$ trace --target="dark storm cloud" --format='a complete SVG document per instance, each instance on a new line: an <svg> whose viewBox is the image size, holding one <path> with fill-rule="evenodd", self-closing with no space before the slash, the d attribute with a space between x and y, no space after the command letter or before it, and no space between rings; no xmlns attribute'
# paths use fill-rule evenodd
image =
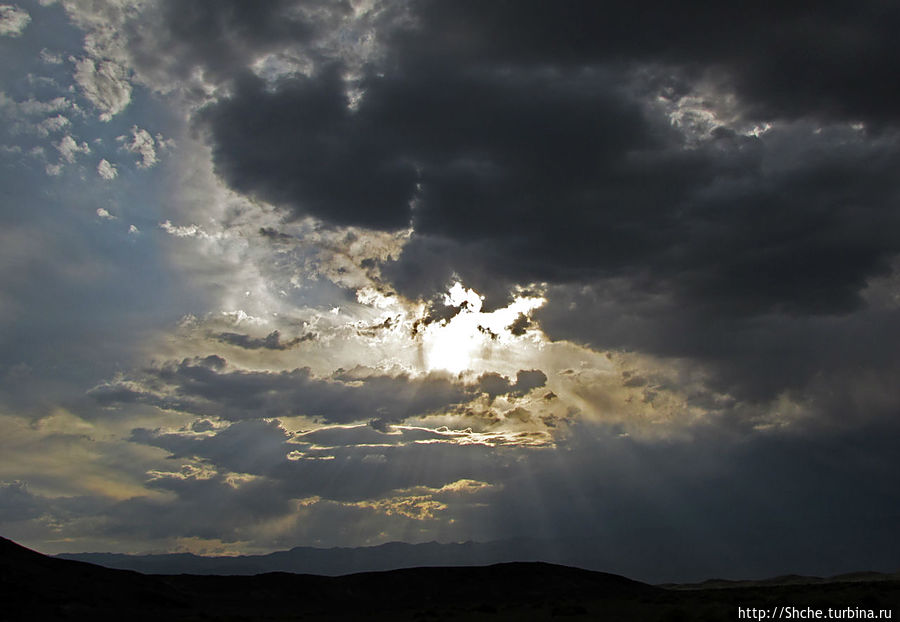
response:
<svg viewBox="0 0 900 622"><path fill-rule="evenodd" d="M527 53L510 67L491 42L486 56L469 57L453 47L422 56L411 46L429 35L427 19L421 36L402 40L402 51L388 71L368 73L359 84L364 94L356 109L350 109L337 66L323 68L314 76L285 78L272 86L250 76L240 80L234 96L206 109L201 117L210 132L217 172L235 188L334 224L397 229L413 224L416 234L397 263L384 271L405 293L424 294L455 272L473 282L583 281L616 274L645 275L649 285L673 291L691 305L729 313L795 312L806 313L845 312L858 306L858 292L868 277L887 271L887 260L898 250L893 172L900 160L895 133L873 134L803 123L780 127L759 139L722 128L701 145L690 145L646 95L652 85L630 65L602 62L632 49L584 50L582 65L529 64ZM670 42L673 52L658 62L697 57L717 47L676 54L688 37ZM649 73L668 74L654 65Z"/></svg>
<svg viewBox="0 0 900 622"><path fill-rule="evenodd" d="M357 225L381 229L401 229L409 224L409 203L414 195L416 181L415 164L383 143L391 130L385 127L385 134L371 136L371 127L359 126L349 108L337 67L313 79L299 77L281 85L277 92L271 92L260 79L247 75L239 82L236 96L208 110L204 116L214 136L214 160L217 172L234 188L336 224Z"/></svg>
<svg viewBox="0 0 900 622"><path fill-rule="evenodd" d="M869 139L842 128L815 133L812 126L782 128L758 139L725 132L697 149L685 150L681 143L644 151L622 150L617 161L600 166L593 176L567 178L565 171L557 178L539 168L518 170L522 180L492 183L491 197L465 194L465 177L449 185L439 201L428 203L428 189L416 211L417 233L396 265L387 265L385 272L403 292L446 282L454 272L473 285L491 291L490 279L507 283L541 281L574 283L617 276L629 277L638 289L670 293L688 310L707 314L754 315L777 311L793 314L845 313L860 306L859 294L869 278L889 272L889 260L898 250L898 192L892 173L900 162L897 135ZM560 154L533 146L551 160ZM456 196L458 203L441 205Z"/></svg>
<svg viewBox="0 0 900 622"><path fill-rule="evenodd" d="M356 108L348 107L346 57L325 45L327 39L355 45L359 33L342 30L353 9L344 3L299 3L277 0L247 8L237 3L162 3L145 15L151 20L126 33L132 61L142 77L167 73L176 81L201 70L209 82L229 85L197 119L213 146L218 173L235 188L277 202L291 217L312 214L327 223L398 229L413 223L416 231L399 260L383 266L383 276L404 293L429 296L458 275L498 305L514 283L547 282L553 295L538 316L552 338L567 337L600 348L624 347L707 362L722 385L744 396L765 398L847 368L888 369L896 359L881 346L897 333L892 310L865 312L861 293L871 279L886 273L898 250L898 90L894 85L900 57L892 47L900 8L885 2L766 7L720 3L601 5L592 2L548 3L415 2L371 17L378 49L351 82L362 94ZM757 138L720 128L699 142L674 129L655 98L695 95L701 107L715 109L733 91L727 112L741 123L774 121L774 128ZM297 54L316 61L313 73L271 81L253 77L247 69L267 54ZM224 336L232 345L267 348L268 338ZM612 306L597 296L604 290L618 297ZM278 231L264 228L259 234L276 240ZM579 311L569 312L565 304L578 300ZM393 19L407 9L410 20Z"/></svg>
<svg viewBox="0 0 900 622"><path fill-rule="evenodd" d="M429 413L471 399L473 389L440 374L431 374L421 377L378 375L359 377L338 374L330 378L318 378L307 368L278 372L228 370L223 358L214 355L203 359L187 359L145 371L144 375L132 380L103 384L91 390L90 395L102 405L140 403L207 416L215 416L234 421L302 415L320 418L324 421L342 423L364 421L377 417L393 420Z"/></svg>
<svg viewBox="0 0 900 622"><path fill-rule="evenodd" d="M583 75L522 74L491 70L461 71L452 66L411 68L399 76L370 76L362 84L365 95L357 111L348 108L343 83L332 68L312 78L300 77L283 80L274 91L255 78L243 79L234 97L206 110L204 117L211 130L217 171L234 187L330 222L399 230L412 222L420 234L435 233L457 239L506 239L513 248L535 226L552 225L551 235L562 236L568 226L548 219L546 212L551 203L561 203L567 211L586 219L603 197L582 196L589 190L599 192L609 200L631 180L623 179L605 189L592 177L613 166L625 151L662 145L633 103L604 72L587 72ZM662 173L677 183L677 171Z"/></svg>
<svg viewBox="0 0 900 622"><path fill-rule="evenodd" d="M716 388L739 399L768 400L783 390L802 392L812 382L831 386L827 393L832 400L849 385L867 375L873 384L869 396L878 402L889 401L900 409L900 399L889 383L899 365L893 336L900 334L900 312L895 308L864 308L850 314L809 316L784 314L771 314L754 317L738 315L692 313L676 300L636 290L629 284L599 283L591 288L560 286L550 290L548 305L535 314L545 331L557 338L572 339L595 347L654 353L667 357L699 360L711 366L715 373L709 380ZM854 407L841 414L838 419L871 415L870 408ZM879 409L880 415L890 415L889 411Z"/></svg>
<svg viewBox="0 0 900 622"><path fill-rule="evenodd" d="M890 122L897 107L893 80L899 60L889 47L898 9L875 1L859 7L821 6L813 14L803 8L698 5L674 11L665 7L607 7L584 1L551 8L544 4L422 3L412 5L415 28L395 28L383 37L388 60L370 68L359 85L364 95L357 110L350 110L338 64L324 67L311 77L286 78L272 86L243 73L234 95L205 111L219 173L234 187L328 222L397 230L413 223L418 235L400 265L389 272L403 287L421 291L435 282L404 283L404 263L419 266L428 248L445 243L458 255L474 246L474 262L445 261L447 269L465 273L484 263L501 280L578 280L624 270L651 272L656 282L673 272L685 276L675 288L747 312L783 307L803 311L843 311L852 306L861 281L884 267L884 258L898 249L889 241L896 219L878 208L895 199L890 176L898 158L892 141L836 149L829 137L786 135L781 142L800 141L788 162L813 161L778 172L783 146L775 136L759 140L731 135L727 130L700 150L685 150L684 141L642 102L656 84L675 84L686 93L705 70L724 75L737 91L743 114L763 118L804 118ZM234 10L215 11L214 31L191 30L200 50L209 42L246 38L245 50L264 51L263 41L283 40L285 5L275 4L242 24ZM732 261L714 273L696 273L724 250ZM837 236L852 222L866 222L851 237ZM827 284L816 281L819 274L831 274ZM733 298L737 280L744 296Z"/></svg>
<svg viewBox="0 0 900 622"><path fill-rule="evenodd" d="M524 335L526 331L532 324L532 323L528 316L524 314L521 314L507 327L513 335L518 336Z"/></svg>
<svg viewBox="0 0 900 622"><path fill-rule="evenodd" d="M252 349L288 350L306 341L314 340L316 337L314 333L307 333L301 336L290 339L286 341L281 341L280 333L276 330L261 338L239 333L225 332L217 334L216 337L219 341L245 349Z"/></svg>
<svg viewBox="0 0 900 622"><path fill-rule="evenodd" d="M187 458L198 456L209 460L228 471L240 473L263 474L282 462L290 450L286 443L289 436L277 423L259 420L249 420L235 423L210 435L192 435L188 436L172 433L166 434L156 431L138 428L132 431L130 441L158 447L168 450L173 458Z"/></svg>
<svg viewBox="0 0 900 622"><path fill-rule="evenodd" d="M146 22L129 25L129 50L133 64L148 77L154 78L164 73L166 80L190 78L195 71L202 70L208 80L226 80L267 53L283 52L286 47L309 47L318 40L326 24L352 10L347 2L299 2L292 0L266 0L250 5L239 0L184 2L165 0L144 16L155 26L147 29Z"/></svg>
<svg viewBox="0 0 900 622"><path fill-rule="evenodd" d="M391 68L411 61L469 65L534 66L639 65L686 71L686 77L696 77L709 70L733 86L759 117L803 117L812 113L826 117L892 122L896 117L900 96L891 79L900 71L900 57L893 46L900 10L894 3L875 0L853 3L827 2L810 5L785 3L763 7L754 3L686 2L675 8L663 1L603 4L581 0L553 6L539 0L516 2L436 2L427 0L396 6L384 2L371 22L388 57L383 66ZM219 79L227 79L268 53L294 47L315 55L319 44L354 11L349 3L278 0L257 3L251 8L238 1L185 3L169 0L160 4L155 30L130 32L131 53L138 67L152 72L164 63L168 71L188 77L197 67Z"/></svg>
<svg viewBox="0 0 900 622"><path fill-rule="evenodd" d="M753 112L763 118L817 116L891 122L896 121L900 94L892 79L900 70L900 58L894 44L894 34L900 22L900 7L893 3L874 0L849 5L843 2L762 4L748 2L724 3L697 1L674 5L663 1L607 4L581 0L552 5L536 0L485 3L469 0L461 2L423 2L416 4L419 29L398 31L394 44L399 55L451 57L466 63L495 62L518 65L581 65L597 63L632 63L684 69L694 76L711 69L736 88L742 99L751 103Z"/></svg>
<svg viewBox="0 0 900 622"><path fill-rule="evenodd" d="M499 374L491 372L482 374L478 379L478 388L493 398L499 395L509 395L513 397L521 397L533 389L544 386L548 377L540 370L518 370L514 384L507 378Z"/></svg>
<svg viewBox="0 0 900 622"><path fill-rule="evenodd" d="M829 365L838 374L846 358L866 358L853 335L870 333L872 318L831 323L837 334L827 337L817 316L854 316L866 306L861 294L872 279L887 274L900 246L898 92L893 86L900 59L889 47L899 9L875 1L857 8L822 6L815 11L715 5L674 10L602 6L595 3L424 3L412 4L415 27L387 28L384 59L366 68L357 84L363 98L350 108L338 64L323 65L310 76L286 77L272 84L244 75L231 97L210 106L199 116L213 146L216 170L232 187L274 202L294 216L313 215L327 223L393 230L412 225L416 231L398 259L381 266L384 277L404 294L429 298L457 277L487 296L487 308L503 302L514 284L542 282L557 286L542 316L551 338L568 337L600 348L637 347L647 352L703 360L719 384L745 397L765 398L804 384ZM708 111L722 105L729 91L737 96L726 113L744 123L772 121L775 125L759 137L721 126L699 139L674 127L658 97L694 96ZM607 304L597 300L569 314L561 301L616 282L616 316L597 322ZM827 359L819 359L822 338L829 341Z"/></svg>

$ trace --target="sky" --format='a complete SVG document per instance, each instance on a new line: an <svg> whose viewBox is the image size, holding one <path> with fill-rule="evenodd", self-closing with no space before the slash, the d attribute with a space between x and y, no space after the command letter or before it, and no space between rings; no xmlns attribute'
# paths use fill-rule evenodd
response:
<svg viewBox="0 0 900 622"><path fill-rule="evenodd" d="M335 1L17 0L0 10L0 534L44 552L104 551L251 554L302 546L367 546L393 541L487 541L521 537L576 540L610 559L609 571L670 580L900 569L900 175L899 5L881 0L769 6L753 3L642 3L371 0Z"/></svg>

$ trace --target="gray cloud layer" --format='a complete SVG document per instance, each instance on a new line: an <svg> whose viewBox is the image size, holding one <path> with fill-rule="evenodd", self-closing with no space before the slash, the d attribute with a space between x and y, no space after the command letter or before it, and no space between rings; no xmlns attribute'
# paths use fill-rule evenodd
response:
<svg viewBox="0 0 900 622"><path fill-rule="evenodd" d="M225 369L225 360L212 354L204 359L188 360L147 371L146 378L136 384L111 384L98 386L91 393L101 404L148 403L164 408L233 420L306 415L332 422L355 422L381 417L400 419L455 404L467 398L466 387L453 382L443 375L430 375L417 380L406 377L374 376L351 382L344 382L338 379L315 378L308 368L282 372L257 372Z"/></svg>
<svg viewBox="0 0 900 622"><path fill-rule="evenodd" d="M504 394L519 398L546 381L546 375L539 370L519 371L515 384L496 374L481 378L479 385L468 385L443 373L433 373L418 377L382 374L359 376L340 370L328 378L316 378L308 368L278 372L230 370L222 357L211 355L204 358L186 359L146 370L134 379L101 384L89 393L100 405L148 404L162 408L234 421L305 415L333 423L347 423L374 420L397 421L446 409L474 399L481 390L493 396Z"/></svg>

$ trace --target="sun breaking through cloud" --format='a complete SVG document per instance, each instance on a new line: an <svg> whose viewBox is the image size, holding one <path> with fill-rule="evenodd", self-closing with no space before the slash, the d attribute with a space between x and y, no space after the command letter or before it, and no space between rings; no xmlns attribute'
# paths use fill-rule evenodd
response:
<svg viewBox="0 0 900 622"><path fill-rule="evenodd" d="M609 571L676 578L896 568L898 407L896 335L900 332L900 125L895 45L900 9L882 2L773 7L523 2L223 2L25 1L0 6L0 171L4 193L0 215L0 532L41 550L268 552L279 548L528 537L575 540L608 553ZM663 562L632 556L638 550L662 551Z"/></svg>

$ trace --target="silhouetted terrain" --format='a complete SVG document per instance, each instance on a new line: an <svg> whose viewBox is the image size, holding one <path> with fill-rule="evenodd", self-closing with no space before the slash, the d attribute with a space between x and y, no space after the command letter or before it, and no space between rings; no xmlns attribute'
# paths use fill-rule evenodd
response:
<svg viewBox="0 0 900 622"><path fill-rule="evenodd" d="M476 566L518 561L544 561L560 563L559 552L549 550L538 540L511 539L485 543L472 542L445 544L434 542L415 544L395 542L370 547L336 548L296 547L289 550L260 555L224 556L200 556L187 553L147 555L133 555L110 553L77 553L61 554L56 557L92 563L110 568L133 570L144 573L159 574L201 574L250 575L268 572L284 572L336 576L354 573L392 570L413 567L440 566ZM562 564L583 567L581 563Z"/></svg>
<svg viewBox="0 0 900 622"><path fill-rule="evenodd" d="M88 562L111 568L131 570L149 574L200 574L251 575L269 572L284 572L336 576L362 572L370 572L429 566L481 566L511 562L538 561L635 577L640 566L647 567L646 563L630 566L621 564L621 554L612 557L580 540L544 540L533 538L514 538L499 541L454 543L431 542L415 544L393 542L375 546L335 548L298 547L261 555L221 556L199 556L188 553L137 555L110 553L60 553L59 558ZM640 579L649 582L658 582L673 575L657 567L658 573ZM697 578L706 578L710 574L704 573Z"/></svg>
<svg viewBox="0 0 900 622"><path fill-rule="evenodd" d="M349 619L399 620L540 620L553 618L593 620L737 620L737 607L774 607L778 606L892 609L900 614L900 582L893 577L873 582L860 575L853 581L812 584L736 586L723 590L681 585L685 589L665 589L633 581L620 576L536 562L507 563L490 566L417 568L333 577L280 573L240 576L148 575L45 556L0 538L0 620L316 620Z"/></svg>
<svg viewBox="0 0 900 622"><path fill-rule="evenodd" d="M698 576L706 580L696 583L671 583L670 577L679 575L671 569L679 565L677 560L661 559L655 565L645 559L635 564L623 563L623 551L613 556L579 540L543 540L535 538L515 538L500 541L453 543L432 542L416 544L393 542L376 546L344 548L295 547L289 550L260 555L220 556L200 556L188 553L137 555L114 553L66 553L56 557L86 562L116 569L132 570L147 574L185 574L252 575L273 572L335 576L364 572L374 572L414 567L445 566L480 566L514 562L538 561L590 570L605 571L639 578L645 582L656 583L667 581L663 586L681 589L816 583L840 581L900 579L900 574L887 574L875 572L848 573L828 578L805 575L785 575L763 580L743 580L707 579L715 570ZM745 576L765 576L764 571L751 572L745 569L739 572ZM697 568L687 575L697 576Z"/></svg>

